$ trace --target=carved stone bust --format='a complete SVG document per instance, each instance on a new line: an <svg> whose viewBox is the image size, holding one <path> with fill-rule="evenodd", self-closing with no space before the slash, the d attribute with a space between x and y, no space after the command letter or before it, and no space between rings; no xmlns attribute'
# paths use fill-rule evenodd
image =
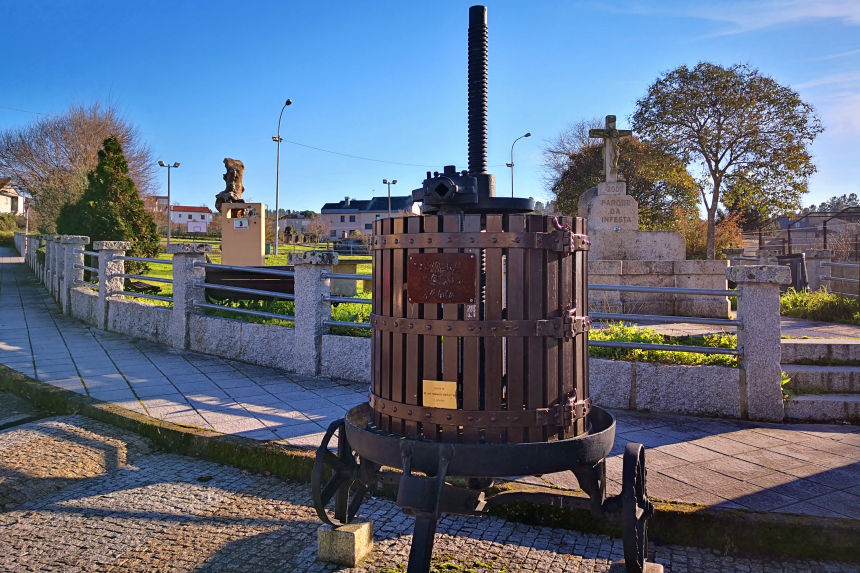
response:
<svg viewBox="0 0 860 573"><path fill-rule="evenodd" d="M242 182L244 170L244 164L239 160L225 157L224 162L226 172L223 176L226 186L225 190L216 195L215 207L217 212L221 213L221 205L224 203L242 202L242 196L245 189Z"/></svg>

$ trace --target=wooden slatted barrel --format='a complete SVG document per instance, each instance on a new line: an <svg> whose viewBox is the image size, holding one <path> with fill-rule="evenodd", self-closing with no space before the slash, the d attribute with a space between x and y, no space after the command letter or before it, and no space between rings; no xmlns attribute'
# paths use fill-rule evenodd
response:
<svg viewBox="0 0 860 573"><path fill-rule="evenodd" d="M514 214L455 214L400 217L377 220L374 225L373 252L372 381L370 402L376 429L401 436L441 442L482 443L524 443L569 438L586 433L589 408L587 346L587 239L583 219Z"/></svg>

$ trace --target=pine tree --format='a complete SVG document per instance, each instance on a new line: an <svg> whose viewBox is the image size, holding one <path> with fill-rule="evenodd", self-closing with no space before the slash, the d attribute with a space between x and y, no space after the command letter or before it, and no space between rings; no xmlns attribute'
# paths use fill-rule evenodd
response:
<svg viewBox="0 0 860 573"><path fill-rule="evenodd" d="M118 139L112 136L104 140L102 148L98 153L98 165L87 174L87 187L78 201L63 208L57 225L59 233L85 235L94 240L131 241L131 246L128 255L139 257L154 257L158 254L159 242L154 221L146 210L133 181L129 175L129 169ZM137 274L146 268L145 264L130 261L125 264L130 272Z"/></svg>

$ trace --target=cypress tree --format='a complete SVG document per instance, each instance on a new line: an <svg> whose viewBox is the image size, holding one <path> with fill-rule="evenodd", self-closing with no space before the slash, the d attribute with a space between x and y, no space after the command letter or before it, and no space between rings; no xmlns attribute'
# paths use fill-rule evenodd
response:
<svg viewBox="0 0 860 573"><path fill-rule="evenodd" d="M131 247L127 254L138 257L155 257L159 249L159 241L154 221L146 210L133 181L129 175L129 169L118 139L112 136L104 140L102 148L98 153L98 164L87 175L87 186L78 202L63 207L57 226L59 233L85 235L94 240L131 241ZM128 271L137 274L145 270L147 265L129 260L126 264Z"/></svg>

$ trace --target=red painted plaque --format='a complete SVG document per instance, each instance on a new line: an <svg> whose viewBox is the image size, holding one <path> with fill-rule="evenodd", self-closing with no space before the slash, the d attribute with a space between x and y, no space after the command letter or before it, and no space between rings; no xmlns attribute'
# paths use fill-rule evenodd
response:
<svg viewBox="0 0 860 573"><path fill-rule="evenodd" d="M478 267L475 255L468 253L422 253L409 255L408 262L407 294L409 303L446 304L475 304L478 288Z"/></svg>

